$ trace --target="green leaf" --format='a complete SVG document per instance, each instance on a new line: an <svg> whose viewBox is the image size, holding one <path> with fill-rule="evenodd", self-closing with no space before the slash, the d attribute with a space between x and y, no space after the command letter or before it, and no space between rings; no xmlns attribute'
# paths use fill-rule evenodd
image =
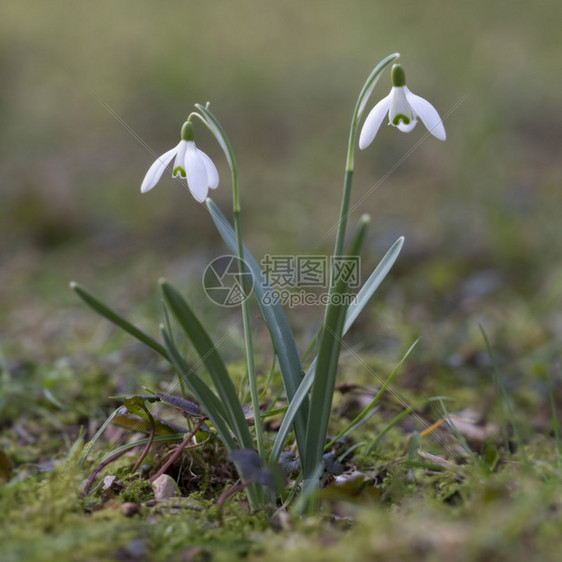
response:
<svg viewBox="0 0 562 562"><path fill-rule="evenodd" d="M129 412L138 416L142 417L146 420L146 414L144 401L139 395L135 395L124 398L123 402Z"/></svg>
<svg viewBox="0 0 562 562"><path fill-rule="evenodd" d="M75 282L71 282L70 287L80 298L94 310L107 319L158 353L165 358L170 360L163 346L151 337L119 315L95 297L84 288Z"/></svg>
<svg viewBox="0 0 562 562"><path fill-rule="evenodd" d="M404 242L404 237L400 237L392 246L381 260L361 289L357 295L356 299L349 306L346 316L344 328L344 335L349 330L359 315L378 288L388 273L395 262L400 252Z"/></svg>
<svg viewBox="0 0 562 562"><path fill-rule="evenodd" d="M325 449L333 445L363 422L375 406L398 372L399 369L414 348L417 344L419 340L416 340L410 347L402 357L385 382L372 400L363 410L359 415L354 418L351 423L339 433L326 445Z"/></svg>
<svg viewBox="0 0 562 562"><path fill-rule="evenodd" d="M374 447L378 444L384 435L405 417L413 413L417 409L433 401L440 401L443 399L450 399L450 398L443 396L426 398L410 406L408 406L391 420L383 430L379 432L373 440L372 439L364 450L364 454L369 454Z"/></svg>
<svg viewBox="0 0 562 562"><path fill-rule="evenodd" d="M253 448L253 443L237 393L223 361L211 339L181 294L164 279L160 283L165 302L172 313L184 330L210 374L219 396L228 416L229 423L242 447Z"/></svg>
<svg viewBox="0 0 562 562"><path fill-rule="evenodd" d="M298 351L295 340L286 316L280 303L270 299L274 291L269 285L259 265L248 249L244 245L244 259L254 277L254 293L265 321L269 328L277 356L285 390L289 404L292 402L303 379L302 368ZM237 255L237 241L235 233L225 217L212 200L208 199L206 203L215 224L227 246L233 254ZM303 396L294 417L295 430L299 451L304 447L306 431L306 423L308 408L308 397Z"/></svg>
<svg viewBox="0 0 562 562"><path fill-rule="evenodd" d="M112 421L115 416L121 411L121 406L113 411L98 430L92 439L85 447L81 457L79 461L80 468L86 460L89 454L97 441L101 436L104 432L107 427Z"/></svg>
<svg viewBox="0 0 562 562"><path fill-rule="evenodd" d="M360 313L378 288L397 258L403 244L404 238L400 237L393 245L384 256L358 294L356 300L348 307L343 332L343 336L347 333ZM314 380L314 374L316 369L317 357L315 357L308 368L304 377L288 408L276 435L270 458L274 461L278 459L291 427L295 416L302 402L306 398Z"/></svg>
<svg viewBox="0 0 562 562"><path fill-rule="evenodd" d="M305 480L311 478L321 461L323 453L330 415L337 370L347 308L345 300L332 298L327 306L319 344L319 350L311 393L309 414L307 428L307 438L304 458L301 459ZM364 240L369 219L368 215L361 218L358 231L351 242L349 256L358 256ZM336 286L331 295L344 295L348 290L348 280L342 274L337 281Z"/></svg>
<svg viewBox="0 0 562 562"><path fill-rule="evenodd" d="M316 364L316 357L311 364L302 382L289 405L277 432L270 456L270 462L277 462L291 428L295 417L299 411L302 403L308 399L308 393L314 381L314 376Z"/></svg>
<svg viewBox="0 0 562 562"><path fill-rule="evenodd" d="M138 431L146 433L151 432L151 425L146 416L143 416L132 413L125 407L121 407L112 419L112 424L134 431ZM154 417L155 434L170 434L185 433L185 429L164 420Z"/></svg>
<svg viewBox="0 0 562 562"><path fill-rule="evenodd" d="M171 359L178 373L178 376L183 377L191 392L197 400L217 431L222 442L229 451L237 448L226 420L227 416L225 408L219 399L197 374L192 370L190 370L186 363L177 350L165 328L161 326L162 337Z"/></svg>

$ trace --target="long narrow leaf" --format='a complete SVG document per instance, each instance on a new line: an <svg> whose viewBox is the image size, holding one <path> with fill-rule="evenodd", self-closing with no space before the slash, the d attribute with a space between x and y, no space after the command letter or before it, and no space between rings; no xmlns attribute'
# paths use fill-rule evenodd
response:
<svg viewBox="0 0 562 562"><path fill-rule="evenodd" d="M320 340L318 356L311 393L309 414L307 428L307 437L304 458L301 459L305 480L310 479L315 472L322 458L334 392L336 375L347 308L345 300L337 298L328 303ZM363 243L369 218L365 215L361 220L359 228L351 243L349 256L358 256ZM340 296L346 294L349 284L345 275L340 275L332 296Z"/></svg>
<svg viewBox="0 0 562 562"><path fill-rule="evenodd" d="M386 253L370 276L357 295L356 300L351 303L347 311L344 328L344 334L348 331L380 285L388 273L395 262L400 252L404 242L404 237L400 237Z"/></svg>
<svg viewBox="0 0 562 562"><path fill-rule="evenodd" d="M95 444L118 413L121 408L121 406L114 410L100 427L89 443L87 444L79 461L78 466L82 466L85 461L93 448Z"/></svg>
<svg viewBox="0 0 562 562"><path fill-rule="evenodd" d="M400 237L387 252L359 292L355 301L349 306L344 326L343 335L347 333L360 313L378 288L397 258L403 244L404 238ZM277 461L293 422L294 417L298 410L302 401L306 399L313 382L316 368L317 357L315 357L307 370L302 382L292 400L277 432L271 454L271 461Z"/></svg>
<svg viewBox="0 0 562 562"><path fill-rule="evenodd" d="M253 443L237 393L224 363L211 339L181 294L163 279L160 284L165 301L171 312L178 321L191 341L210 374L219 396L228 414L230 424L242 447L253 448Z"/></svg>
<svg viewBox="0 0 562 562"><path fill-rule="evenodd" d="M163 357L169 360L166 350L161 344L125 319L116 313L76 282L71 282L70 287L82 300L98 313L158 353Z"/></svg>
<svg viewBox="0 0 562 562"><path fill-rule="evenodd" d="M283 382L289 403L291 403L303 379L302 368L298 351L295 340L286 316L280 303L272 299L273 292L259 265L248 249L244 245L244 260L250 269L254 279L254 292L264 319L270 330L278 360ZM220 209L208 198L206 203L214 223L230 251L237 254L237 241L234 231ZM296 438L300 451L304 447L306 431L306 421L308 413L308 398L303 396L300 408L296 413L294 419Z"/></svg>
<svg viewBox="0 0 562 562"><path fill-rule="evenodd" d="M302 404L308 397L308 393L314 381L314 376L316 364L316 357L308 369L304 378L288 407L277 432L270 456L270 462L277 462L294 420Z"/></svg>
<svg viewBox="0 0 562 562"><path fill-rule="evenodd" d="M410 347L402 357L387 379L369 404L364 408L362 412L355 417L349 424L328 443L326 444L325 449L326 449L332 446L339 440L349 433L365 420L365 419L373 409L396 375L398 373L399 369L411 352L417 344L419 340L416 340Z"/></svg>
<svg viewBox="0 0 562 562"><path fill-rule="evenodd" d="M226 413L225 409L219 399L197 374L193 370L189 370L187 364L176 348L170 336L167 332L165 328L161 325L161 331L163 339L171 359L178 373L178 376L183 377L190 391L199 403L217 431L222 442L229 451L237 448L232 436L232 432L225 421Z"/></svg>

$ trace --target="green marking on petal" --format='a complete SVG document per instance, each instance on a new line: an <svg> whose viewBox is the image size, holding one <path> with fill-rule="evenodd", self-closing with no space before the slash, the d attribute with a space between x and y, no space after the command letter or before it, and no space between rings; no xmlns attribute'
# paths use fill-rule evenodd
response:
<svg viewBox="0 0 562 562"><path fill-rule="evenodd" d="M400 124L400 122L403 122L407 126L410 122L410 118L403 114L398 114L392 119L392 124L396 126Z"/></svg>
<svg viewBox="0 0 562 562"><path fill-rule="evenodd" d="M173 177L177 177L178 173L182 178L186 178L186 174L187 175L183 167L179 166L176 166L173 170Z"/></svg>

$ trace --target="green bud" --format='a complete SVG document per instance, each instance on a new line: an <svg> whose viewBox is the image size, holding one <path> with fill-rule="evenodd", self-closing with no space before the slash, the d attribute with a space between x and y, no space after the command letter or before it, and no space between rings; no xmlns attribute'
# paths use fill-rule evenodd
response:
<svg viewBox="0 0 562 562"><path fill-rule="evenodd" d="M186 121L183 125L181 131L181 140L190 141L194 141L194 138L193 127L190 121Z"/></svg>
<svg viewBox="0 0 562 562"><path fill-rule="evenodd" d="M393 65L391 73L393 87L402 87L406 85L405 71L402 66L398 63Z"/></svg>

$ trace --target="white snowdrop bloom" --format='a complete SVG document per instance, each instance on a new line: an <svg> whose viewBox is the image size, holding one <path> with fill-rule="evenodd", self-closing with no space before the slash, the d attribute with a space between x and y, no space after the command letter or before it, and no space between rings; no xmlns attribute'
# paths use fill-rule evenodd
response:
<svg viewBox="0 0 562 562"><path fill-rule="evenodd" d="M184 178L191 193L198 202L205 201L209 189L217 189L219 182L219 176L216 167L210 158L202 151L196 147L191 123L187 122L182 126L181 137L179 144L156 159L147 172L141 186L141 192L144 193L152 189L160 179L164 171L175 156L173 171L173 177Z"/></svg>
<svg viewBox="0 0 562 562"><path fill-rule="evenodd" d="M415 126L419 118L433 136L441 140L446 140L446 133L440 117L435 108L425 99L412 93L406 85L405 74L402 66L397 63L392 66L392 80L393 86L389 94L375 105L368 115L362 128L359 140L359 149L364 149L370 145L377 133L386 114L389 118L389 124L396 127L403 132L410 132Z"/></svg>

